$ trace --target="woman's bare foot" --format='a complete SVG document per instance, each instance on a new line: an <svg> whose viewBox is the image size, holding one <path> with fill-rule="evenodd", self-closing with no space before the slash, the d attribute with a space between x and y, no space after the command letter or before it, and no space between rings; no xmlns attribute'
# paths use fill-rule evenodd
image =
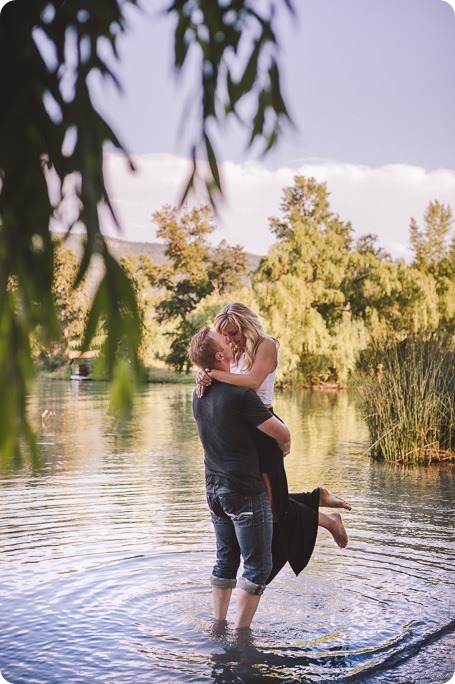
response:
<svg viewBox="0 0 455 684"><path fill-rule="evenodd" d="M342 508L348 510L348 511L352 510L352 506L343 499L333 494L327 489L324 487L320 487L320 496L319 505L322 507L338 508Z"/></svg>
<svg viewBox="0 0 455 684"><path fill-rule="evenodd" d="M339 513L333 513L329 514L319 513L319 525L328 530L332 535L335 541L340 548L345 548L348 543L348 536L341 517Z"/></svg>

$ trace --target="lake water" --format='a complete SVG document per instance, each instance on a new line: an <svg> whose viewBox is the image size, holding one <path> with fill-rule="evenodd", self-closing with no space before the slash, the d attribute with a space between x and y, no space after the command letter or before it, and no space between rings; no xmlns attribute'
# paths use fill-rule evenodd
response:
<svg viewBox="0 0 455 684"><path fill-rule="evenodd" d="M202 455L191 410L192 387L183 385L148 385L139 390L131 419L120 423L109 414L106 384L98 383L40 382L29 405L38 432L42 455L34 462L3 464L0 470L0 557L1 585L0 673L11 684L232 683L365 682L376 684L444 684L455 673L454 606L453 468L448 465L425 468L404 468L374 462L365 455L369 435L355 394L292 392L278 394L274 406L293 432L293 449L285 461L291 491L308 490L322 484L350 501L354 510L342 514L351 539L347 549L338 550L329 533L321 529L311 563L297 579L287 566L265 592L248 638L239 639L229 627L223 634L213 634L209 579L214 557L214 537L205 501ZM41 415L46 409L50 413L42 424Z"/></svg>

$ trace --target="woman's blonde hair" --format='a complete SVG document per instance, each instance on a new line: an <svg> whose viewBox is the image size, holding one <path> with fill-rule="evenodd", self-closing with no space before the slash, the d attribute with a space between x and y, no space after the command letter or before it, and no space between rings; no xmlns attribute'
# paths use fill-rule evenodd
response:
<svg viewBox="0 0 455 684"><path fill-rule="evenodd" d="M229 323L237 327L245 337L246 341L246 347L244 351L234 350L234 360L236 364L240 356L244 352L244 362L241 371L248 371L253 364L257 349L264 338L273 339L278 350L279 345L278 340L266 334L263 328L260 320L256 313L249 307L243 303L235 302L222 308L215 318L214 325L216 331L222 334L225 326Z"/></svg>

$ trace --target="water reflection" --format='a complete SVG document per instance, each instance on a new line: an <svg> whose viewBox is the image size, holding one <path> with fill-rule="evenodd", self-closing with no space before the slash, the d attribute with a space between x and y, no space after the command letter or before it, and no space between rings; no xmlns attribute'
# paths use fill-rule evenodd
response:
<svg viewBox="0 0 455 684"><path fill-rule="evenodd" d="M292 490L309 489L323 483L350 500L355 509L344 517L352 540L346 550L337 549L328 533L320 530L314 557L298 579L286 568L268 589L260 605L252 633L237 636L229 626L214 632L208 579L213 561L213 535L205 502L201 449L191 411L191 386L151 386L141 388L130 420L118 423L108 412L107 386L97 383L40 383L30 402L30 414L39 432L41 463L6 464L1 471L0 526L3 619L0 637L1 672L11 683L162 682L350 682L444 684L454 671L453 552L453 468L449 465L424 469L384 465L364 457L368 436L357 398L346 392L330 394L295 392L278 394L274 408L289 424L295 441L286 465Z"/></svg>

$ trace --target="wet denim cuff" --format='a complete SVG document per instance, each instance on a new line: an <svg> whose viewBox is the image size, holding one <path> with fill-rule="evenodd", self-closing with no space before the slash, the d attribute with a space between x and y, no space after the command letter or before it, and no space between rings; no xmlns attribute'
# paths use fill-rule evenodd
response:
<svg viewBox="0 0 455 684"><path fill-rule="evenodd" d="M212 574L210 578L210 582L212 587L225 588L236 588L236 579L221 578L216 576Z"/></svg>
<svg viewBox="0 0 455 684"><path fill-rule="evenodd" d="M257 595L261 596L263 594L266 587L265 585L256 584L247 579L241 576L238 581L238 587L242 589L248 593L253 595Z"/></svg>

